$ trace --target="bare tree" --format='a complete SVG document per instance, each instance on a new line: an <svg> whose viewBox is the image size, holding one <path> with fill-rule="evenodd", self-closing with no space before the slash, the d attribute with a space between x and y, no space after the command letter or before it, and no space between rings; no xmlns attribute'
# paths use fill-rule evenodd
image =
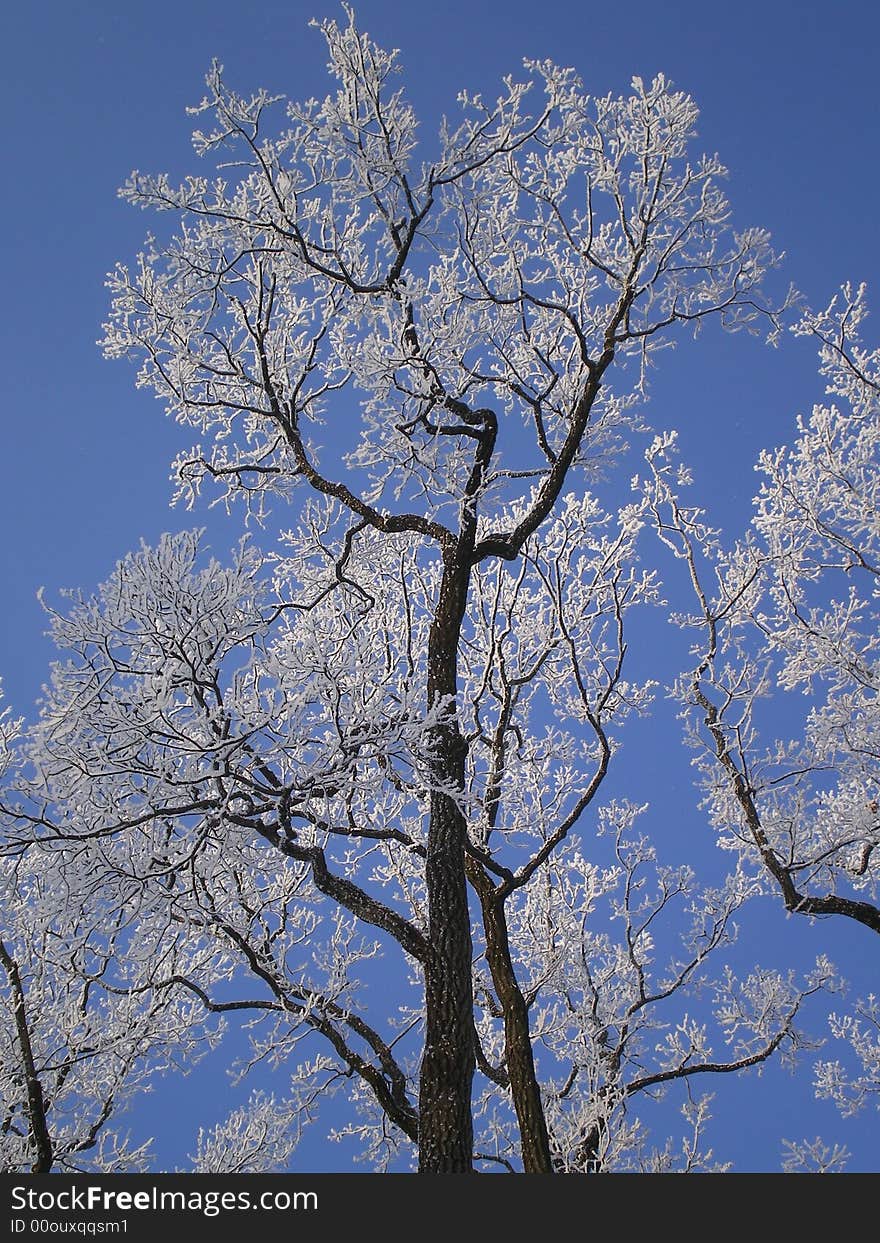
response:
<svg viewBox="0 0 880 1243"><path fill-rule="evenodd" d="M878 809L877 623L880 523L878 452L880 439L880 351L864 344L860 330L867 313L866 288L845 285L824 312L805 312L792 331L819 341L820 371L832 404L817 403L808 418L799 417L793 444L760 454L758 468L763 478L748 536L728 549L699 508L682 503L679 484L691 482L674 465L674 437L658 438L649 455L651 471L645 490L659 537L684 561L698 608L679 620L700 635L693 649L699 662L680 679L678 689L691 742L697 752L705 808L722 847L736 853L740 867L762 887L778 893L787 912L816 921L836 916L880 933L878 852L880 821ZM815 1067L816 1094L836 1102L846 1117L879 1097L880 1051L876 997L871 994L828 1016L832 1038L846 1046L855 1070L836 1059L823 1059ZM818 1141L792 1147L786 1168L837 1168L847 1155Z"/></svg>
<svg viewBox="0 0 880 1243"><path fill-rule="evenodd" d="M619 98L590 98L572 71L536 61L491 104L464 93L460 122L444 124L433 158L416 159L416 117L395 82L396 59L359 32L349 11L348 24L322 23L337 89L322 102L286 103L286 122L272 129L280 100L233 93L215 64L199 112L213 118L194 145L217 171L182 183L134 172L121 193L135 205L174 214L178 231L111 275L107 354L140 358L139 378L201 442L176 461L177 497L192 506L205 488L264 523L285 504L297 515L274 550L243 543L229 566L200 558L198 535L181 534L126 559L97 595L52 616L56 641L67 653L23 751L34 769L5 801L10 846L54 859L72 887L118 909L139 950L137 979L100 972L105 996L192 1001L217 1018L246 1013L254 1022L254 1059L291 1057L302 1038L320 1036L329 1052L301 1067L289 1102L260 1097L200 1143L197 1165L220 1168L235 1137L274 1134L280 1163L319 1095L352 1084L366 1120L354 1125L377 1162L409 1141L423 1171L469 1172L477 1159L534 1172L595 1169L641 1150L626 1121L628 1101L664 1084L745 1069L802 1042L794 1021L803 998L831 981L827 963L801 985L768 972L717 981L716 1036L731 1046L721 1058L684 1010L660 1047L648 1037L703 978L750 889L743 873L697 897L693 875L657 867L652 847L632 831L637 809L598 802L625 717L646 707L652 691L625 673L627 614L657 598L656 578L638 567L634 546L653 509L650 495L607 513L586 488L626 442L653 353L674 333L714 316L729 328L778 328L760 284L774 257L762 230L732 231L719 160L689 153L697 108L661 76ZM366 1017L361 977L395 944L411 978L399 1016ZM664 967L655 958L654 930L677 902L692 912L682 946ZM587 813L614 844L606 872L584 858L576 834ZM622 942L587 926L602 902L623 922ZM706 1107L689 1100L689 1119L699 1133Z"/></svg>
<svg viewBox="0 0 880 1243"><path fill-rule="evenodd" d="M54 856L38 850L22 852L16 847L0 861L0 1000L5 1021L0 1026L0 1166L5 1172L100 1169L139 1171L148 1165L148 1143L133 1144L119 1125L119 1116L135 1094L147 1087L153 1075L173 1067L182 1068L211 1046L204 1006L186 993L142 988L144 963L155 972L149 942L136 950L131 941L131 911L115 905L99 887L94 892L73 853L60 869ZM20 724L0 713L0 774L4 774ZM162 970L172 972L171 959L166 957Z"/></svg>
<svg viewBox="0 0 880 1243"><path fill-rule="evenodd" d="M880 439L880 352L863 346L858 329L866 313L865 289L846 286L824 313L805 313L793 331L820 341L820 369L835 404L817 404L808 419L799 419L794 444L761 454L758 467L764 481L755 502L754 529L728 552L699 510L681 505L672 482L669 442L657 442L652 453L652 504L658 532L686 562L700 612L685 623L703 628L699 665L681 681L682 698L691 705L692 741L698 747L707 809L723 843L778 891L788 912L814 917L841 916L880 933L877 848L880 838L877 774L877 582L880 571L880 513L877 464ZM769 700L776 694L792 710L793 695L809 696L800 736L764 741L777 722Z"/></svg>

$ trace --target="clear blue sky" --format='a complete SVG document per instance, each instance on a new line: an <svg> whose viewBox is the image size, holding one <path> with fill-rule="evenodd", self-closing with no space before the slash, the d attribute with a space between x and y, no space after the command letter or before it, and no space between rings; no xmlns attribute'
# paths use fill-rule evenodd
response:
<svg viewBox="0 0 880 1243"><path fill-rule="evenodd" d="M166 467L180 441L149 396L134 393L130 368L103 362L94 344L106 306L103 275L116 259L133 256L150 222L115 199L116 188L130 169L184 171L194 165L184 107L200 99L204 71L213 55L224 61L231 82L302 95L323 91L323 48L305 21L322 10L311 0L230 3L226 0L95 0L79 5L50 2L10 6L3 22L2 110L4 146L3 245L3 486L0 498L4 600L0 629L7 692L25 704L39 685L46 656L35 587L94 582L143 535L152 539L168 525ZM408 3L368 0L359 7L360 21L381 41L401 47L411 91L427 119L451 104L460 86L489 89L526 54L576 64L595 93L624 89L632 76L661 70L695 95L703 110L701 138L728 163L738 219L768 227L789 255L788 273L818 303L844 278L866 278L880 290L876 239L878 194L876 60L880 24L875 5L851 0L838 5L749 0L741 4L632 1L623 7L572 2ZM793 410L813 399L809 358L793 349L784 361L750 355L734 364L713 401L730 399L729 421L715 420L712 433L725 461L747 470L755 449L755 413L785 434ZM667 385L676 406L706 392L702 366L717 374L712 350L689 352L683 382ZM687 422L674 410L667 422Z"/></svg>
<svg viewBox="0 0 880 1243"><path fill-rule="evenodd" d="M36 589L95 585L138 540L205 519L168 511L168 464L183 442L151 396L134 391L132 367L103 361L95 344L106 306L103 276L116 259L131 259L151 222L116 200L115 191L131 168L178 173L194 169L185 106L197 102L211 57L224 61L231 84L303 96L324 93L324 46L306 20L340 11L327 0L237 0L87 0L82 5L52 1L10 6L3 20L2 98L4 189L2 200L2 487L0 491L0 668L9 702L26 712L39 691L49 657ZM701 143L728 163L737 221L768 227L788 257L785 272L815 305L826 301L843 279L868 280L880 308L877 52L880 42L880 6L860 0L832 4L773 0L720 3L716 0L631 0L622 6L565 0L412 2L365 0L357 6L360 24L383 44L400 47L411 94L425 120L424 135L462 87L488 92L527 55L576 65L593 93L625 90L633 74L665 73L695 96L702 109ZM746 521L758 448L790 439L794 414L820 397L810 348L793 342L777 353L708 335L704 345L667 359L650 414L657 426L681 426L684 457L693 462L718 518L736 524ZM871 1168L864 1124L843 1125L831 1108L791 1120L790 1135L824 1134L860 1148L862 1168ZM752 1133L759 1083L742 1088L734 1113L742 1164L757 1150L772 1168L779 1147ZM867 936L842 933L841 956L868 953ZM218 554L228 542L218 522L212 538ZM800 1108L790 1092L779 1110Z"/></svg>

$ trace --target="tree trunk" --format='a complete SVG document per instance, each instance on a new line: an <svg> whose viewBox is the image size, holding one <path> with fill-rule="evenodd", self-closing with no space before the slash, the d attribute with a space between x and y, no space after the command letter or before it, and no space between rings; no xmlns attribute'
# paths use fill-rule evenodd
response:
<svg viewBox="0 0 880 1243"><path fill-rule="evenodd" d="M505 1036L505 1062L509 1078L511 1095L519 1126L524 1172L529 1173L552 1173L553 1169L547 1125L535 1066L529 1026L528 1007L517 980L511 954L503 903L494 892L492 884L479 870L479 866L472 861L469 874L480 897L486 938L486 958L503 1016Z"/></svg>
<svg viewBox="0 0 880 1243"><path fill-rule="evenodd" d="M428 660L428 709L440 708L445 718L432 732L432 787L426 868L429 952L426 967L426 1033L420 1080L419 1121L419 1171L427 1173L464 1173L473 1171L472 1085L475 1061L473 1027L472 948L465 868L466 821L455 794L464 788L465 747L455 715L458 645L469 580L469 564L460 544L446 552L437 608L430 633Z"/></svg>

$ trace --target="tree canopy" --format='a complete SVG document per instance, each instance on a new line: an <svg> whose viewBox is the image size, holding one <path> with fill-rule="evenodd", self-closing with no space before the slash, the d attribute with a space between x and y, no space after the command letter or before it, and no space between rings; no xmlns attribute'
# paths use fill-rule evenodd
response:
<svg viewBox="0 0 880 1243"><path fill-rule="evenodd" d="M246 513L253 530L222 559L207 553L200 531L181 531L126 556L99 590L47 608L59 656L35 723L3 718L3 934L2 1154L5 1169L149 1168L150 1152L118 1131L120 1106L168 1067L191 1067L229 1033L248 1032L247 1065L286 1068L285 1094L259 1089L198 1140L194 1169L287 1169L304 1127L331 1095L348 1099L348 1132L374 1168L580 1172L717 1168L704 1139L710 1081L815 1049L803 1017L840 983L816 929L814 968L734 964L735 927L750 903L773 892L783 913L845 918L878 932L876 711L878 354L860 341L865 291L849 287L819 315L766 291L778 260L763 229L735 229L720 160L695 150L696 104L661 75L618 96L590 97L574 70L534 60L492 100L464 92L435 140L422 139L390 54L347 17L321 23L333 85L326 99L300 102L234 92L214 63L193 142L212 172L181 181L134 171L120 193L135 206L162 213L136 262L112 271L105 353L138 361L137 378L198 441L173 464L176 498L192 509L207 500ZM711 320L777 341L788 324L816 338L831 405L817 405L788 448L766 450L752 528L723 535L695 502L671 432L656 435L632 480L650 373L663 347ZM706 819L730 857L721 881L674 861L647 808L610 785L630 721L649 712L668 675L633 659L631 634L666 622L668 591L685 600L677 619L694 633L693 660L674 683L703 792ZM870 997L830 1018L852 1061L819 1063L815 1089L852 1111L877 1093L877 1003ZM642 1113L661 1092L679 1092L686 1130L668 1142L649 1140ZM811 691L801 730L777 739L774 702ZM839 1155L816 1141L788 1159L834 1166Z"/></svg>

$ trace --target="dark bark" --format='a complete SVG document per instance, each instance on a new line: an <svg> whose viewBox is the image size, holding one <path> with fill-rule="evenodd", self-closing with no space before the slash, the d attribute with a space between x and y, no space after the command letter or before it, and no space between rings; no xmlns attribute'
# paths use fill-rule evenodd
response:
<svg viewBox="0 0 880 1243"><path fill-rule="evenodd" d="M447 549L437 607L429 638L428 708L443 714L431 737L433 777L426 868L428 904L428 953L425 965L426 989L426 1031L420 1079L419 1122L419 1171L427 1173L465 1173L473 1170L472 1084L475 1065L472 982L472 948L465 868L466 821L456 795L464 789L465 747L454 712L457 689L457 657L462 618L466 604L469 575L468 560L459 544L453 552Z"/></svg>
<svg viewBox="0 0 880 1243"><path fill-rule="evenodd" d="M503 1014L505 1037L505 1063L509 1078L509 1086L520 1131L523 1166L526 1173L552 1173L553 1169L547 1125L535 1066L529 1026L528 1006L518 983L511 954L503 898L471 859L467 870L480 898L486 939L486 956L497 998Z"/></svg>

